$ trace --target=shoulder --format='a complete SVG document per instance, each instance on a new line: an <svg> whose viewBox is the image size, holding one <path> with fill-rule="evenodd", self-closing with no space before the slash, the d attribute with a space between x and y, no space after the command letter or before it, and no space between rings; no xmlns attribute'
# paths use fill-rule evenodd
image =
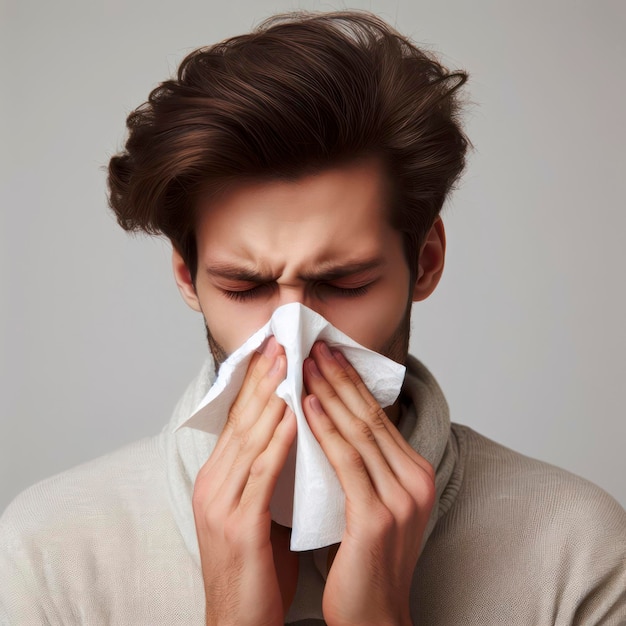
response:
<svg viewBox="0 0 626 626"><path fill-rule="evenodd" d="M125 588L148 593L150 585L164 582L152 580L161 570L167 574L168 555L185 553L170 510L167 483L159 436L142 440L38 483L18 495L0 518L0 623L3 615L15 616L15 623L46 623L50 616L55 616L60 623L72 623L79 597L85 599L80 611L86 610L93 623L102 623L103 615L109 615L112 606L125 606Z"/></svg>
<svg viewBox="0 0 626 626"><path fill-rule="evenodd" d="M513 615L527 610L529 622L539 623L558 614L567 624L620 624L626 617L626 512L616 500L598 486L565 470L518 453L479 434L467 427L453 424L452 433L458 445L459 484L456 500L440 521L433 534L432 567L441 559L455 564L445 575L452 577L451 586L459 585L467 591L467 580L475 581L474 589L489 590L498 611L509 610Z"/></svg>
<svg viewBox="0 0 626 626"><path fill-rule="evenodd" d="M82 535L89 529L96 533L100 524L109 523L113 516L130 514L134 503L155 504L154 496L163 492L156 486L163 484L163 463L159 461L161 454L158 437L151 437L136 442L39 482L19 494L9 505L0 519L2 542L6 543L8 537L35 537L60 531L66 533L73 528L80 529Z"/></svg>
<svg viewBox="0 0 626 626"><path fill-rule="evenodd" d="M535 523L549 523L564 529L581 524L588 528L593 523L605 530L612 529L626 537L626 512L615 499L594 483L561 468L519 453L484 436L465 426L453 424L453 431L459 445L459 454L463 468L463 489L459 492L460 499L469 498L472 502L501 508L524 509L515 513L532 516Z"/></svg>

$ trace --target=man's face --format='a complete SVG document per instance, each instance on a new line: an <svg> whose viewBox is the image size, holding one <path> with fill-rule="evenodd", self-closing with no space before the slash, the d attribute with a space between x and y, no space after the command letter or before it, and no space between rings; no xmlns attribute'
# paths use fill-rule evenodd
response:
<svg viewBox="0 0 626 626"><path fill-rule="evenodd" d="M218 365L253 333L267 322L276 308L289 302L299 302L319 313L331 323L360 344L404 364L408 347L411 295L408 266L404 256L401 234L389 225L383 174L378 163L371 159L291 181L268 181L249 183L231 189L219 197L199 201L197 226L198 268L195 284L196 308L202 311L207 327L210 347Z"/></svg>

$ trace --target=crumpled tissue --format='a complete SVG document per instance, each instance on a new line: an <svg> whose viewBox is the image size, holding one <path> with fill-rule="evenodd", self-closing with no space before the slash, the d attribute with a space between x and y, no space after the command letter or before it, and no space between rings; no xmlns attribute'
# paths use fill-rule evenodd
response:
<svg viewBox="0 0 626 626"><path fill-rule="evenodd" d="M292 528L290 550L299 551L317 549L341 541L345 528L345 497L335 472L309 427L301 405L303 394L302 365L316 340L323 340L332 348L338 348L358 372L366 386L383 408L392 405L399 395L405 374L405 367L388 358L357 343L314 311L299 303L290 303L276 309L270 320L222 363L217 379L190 418L178 427L189 427L215 434L220 433L243 382L250 359L273 334L285 350L287 361L287 374L276 390L276 394L283 399L296 415L297 438L277 483L270 506L272 519L278 523Z"/></svg>

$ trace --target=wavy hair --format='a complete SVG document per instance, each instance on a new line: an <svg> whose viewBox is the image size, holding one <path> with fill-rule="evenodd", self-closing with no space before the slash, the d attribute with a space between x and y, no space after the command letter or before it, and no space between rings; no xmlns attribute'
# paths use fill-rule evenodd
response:
<svg viewBox="0 0 626 626"><path fill-rule="evenodd" d="M123 151L110 159L108 180L110 205L123 229L167 236L185 260L193 278L197 270L194 207L199 194L247 179L291 179L363 156L377 156L384 166L390 188L390 223L403 233L406 259L414 277L420 245L464 167L469 142L460 125L461 103L457 92L467 79L465 71L447 71L433 55L421 49L373 14L355 11L322 13L292 13L275 16L261 23L254 31L190 53L179 66L176 77L162 83L150 93L148 100L127 117L128 138Z"/></svg>

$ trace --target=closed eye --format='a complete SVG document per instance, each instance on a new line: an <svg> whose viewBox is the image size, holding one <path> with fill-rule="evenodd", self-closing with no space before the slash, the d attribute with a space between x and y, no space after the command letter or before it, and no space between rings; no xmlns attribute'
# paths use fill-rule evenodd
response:
<svg viewBox="0 0 626 626"><path fill-rule="evenodd" d="M318 292L321 297L358 297L366 294L373 283L351 288L334 285L330 283L319 283L313 287ZM230 299L241 302L248 301L264 295L275 287L275 283L264 283L249 289L241 290L222 290L223 294Z"/></svg>
<svg viewBox="0 0 626 626"><path fill-rule="evenodd" d="M320 287L328 292L330 296L335 295L342 297L357 297L363 295L367 293L372 283L370 283L365 285L357 287L352 288L342 287L330 284L321 284Z"/></svg>
<svg viewBox="0 0 626 626"><path fill-rule="evenodd" d="M271 284L262 284L255 287L249 289L236 291L226 290L222 290L223 294L227 297L233 300L238 301L245 301L250 300L257 297L261 295L264 290L271 288Z"/></svg>

